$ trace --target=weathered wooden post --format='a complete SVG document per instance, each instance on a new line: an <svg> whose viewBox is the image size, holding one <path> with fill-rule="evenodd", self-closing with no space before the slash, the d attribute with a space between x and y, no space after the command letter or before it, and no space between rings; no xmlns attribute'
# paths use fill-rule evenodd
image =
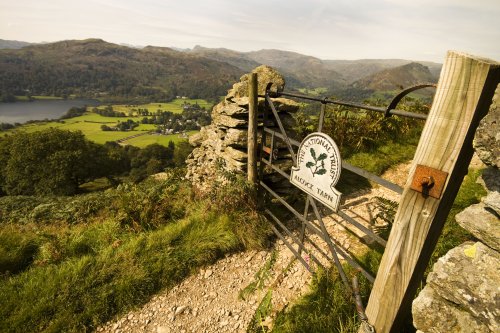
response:
<svg viewBox="0 0 500 333"><path fill-rule="evenodd" d="M473 137L480 120L487 112L496 87L500 81L500 63L450 51L447 55L440 77L434 101L417 149L410 172L410 177L405 186L389 239L374 284L366 311L369 322L374 326L376 333L399 332L401 325L410 312L412 300L421 280L451 207L467 170L473 153L472 144ZM362 327L359 332L365 332Z"/></svg>
<svg viewBox="0 0 500 333"><path fill-rule="evenodd" d="M248 141L247 146L248 160L247 165L248 181L253 184L257 184L257 125L258 103L258 86L257 73L251 73L249 83L249 111L248 134Z"/></svg>

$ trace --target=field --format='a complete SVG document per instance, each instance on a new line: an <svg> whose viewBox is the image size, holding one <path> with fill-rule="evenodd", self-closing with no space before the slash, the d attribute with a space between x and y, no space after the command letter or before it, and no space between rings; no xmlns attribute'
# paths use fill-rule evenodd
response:
<svg viewBox="0 0 500 333"><path fill-rule="evenodd" d="M40 122L26 124L13 130L18 131L32 132L50 128L56 128L74 131L81 131L90 140L100 144L110 141L115 141L129 137L139 133L156 130L156 125L152 124L141 124L132 131L102 131L101 126L106 125L111 127L116 125L119 122L124 122L128 120L139 121L144 117L139 115L133 110L142 109L148 109L149 112L155 113L159 110L164 111L169 111L175 113L182 113L182 106L184 103L197 104L208 109L212 108L212 104L204 100L198 99L177 99L168 103L152 103L140 105L113 105L113 111L122 112L128 115L127 117L109 117L103 116L90 111L94 107L89 107L87 112L81 116L60 121ZM162 145L167 145L169 141L177 142L182 141L188 138L179 134L164 135L150 134L146 134L123 142L125 144L133 145L141 148L154 143L158 143ZM9 132L9 131L0 132L0 137ZM188 136L198 131L189 131ZM107 106L100 106L101 110Z"/></svg>
<svg viewBox="0 0 500 333"><path fill-rule="evenodd" d="M186 137L179 134L164 135L152 134L148 134L129 139L131 140L122 141L123 144L128 144L134 146L140 147L144 147L148 145L156 143L162 145L167 146L170 141L177 143L183 141L187 139ZM199 131L191 131L186 133L189 136Z"/></svg>
<svg viewBox="0 0 500 333"><path fill-rule="evenodd" d="M169 111L175 113L183 113L182 105L185 103L193 104L197 104L207 109L211 108L213 104L201 99L176 99L172 101L167 103L154 103L135 105L128 105L124 104L118 105L113 105L113 110L118 112L122 112L128 115L136 115L136 109L147 109L151 113L155 113L160 110L161 111ZM104 105L97 108L103 109L107 106Z"/></svg>

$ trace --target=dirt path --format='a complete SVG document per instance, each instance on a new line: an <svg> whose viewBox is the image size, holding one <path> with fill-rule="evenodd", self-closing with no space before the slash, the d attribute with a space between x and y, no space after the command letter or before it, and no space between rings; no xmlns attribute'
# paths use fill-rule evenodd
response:
<svg viewBox="0 0 500 333"><path fill-rule="evenodd" d="M177 286L156 295L144 306L98 328L97 332L155 332L159 333L174 332L186 333L191 332L245 332L259 304L272 284L272 308L274 314L309 290L311 275L297 260L293 260L293 255L282 242L278 241L271 250L258 252L252 251L230 255L209 266L190 277ZM354 215L368 227L375 213L374 196L381 196L391 200L398 200L398 195L386 189L377 187L361 196L354 196L345 202L350 214ZM346 231L346 226L332 216L324 219L330 234L335 237L344 248L358 253L364 250L365 245L355 241L351 233ZM388 171L383 177L402 186L407 177L409 162ZM259 281L263 282L263 286L243 299L239 295L241 291L251 284ZM254 277L260 272L265 277L259 280ZM262 269L267 264L269 270ZM267 322L272 322L272 318L267 318Z"/></svg>

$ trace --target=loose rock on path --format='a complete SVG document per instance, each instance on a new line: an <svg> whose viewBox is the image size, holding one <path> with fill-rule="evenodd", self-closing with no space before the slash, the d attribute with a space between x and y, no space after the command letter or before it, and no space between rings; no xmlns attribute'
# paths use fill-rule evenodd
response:
<svg viewBox="0 0 500 333"><path fill-rule="evenodd" d="M272 323L272 318L276 313L308 291L312 276L301 263L295 260L291 251L279 240L267 251L250 251L229 255L210 266L201 269L178 285L154 296L144 306L98 328L97 332L129 333L136 332L173 333L204 332L208 333L223 332L246 332L248 326L251 321L260 302L272 285L272 310L271 317L265 319L266 324ZM380 187L376 187L370 191L348 198L345 206L360 220L369 227L374 213L373 197L383 196L396 201L399 195ZM367 249L365 245L354 240L352 233L346 231L347 226L332 216L324 219L328 232L346 248L358 253ZM271 257L274 250L277 259L269 271L264 287L250 294L244 300L239 297L240 291L256 280L254 276ZM409 162L389 171L385 177L401 185L406 180ZM320 240L313 235L311 239ZM325 244L322 249L326 250Z"/></svg>

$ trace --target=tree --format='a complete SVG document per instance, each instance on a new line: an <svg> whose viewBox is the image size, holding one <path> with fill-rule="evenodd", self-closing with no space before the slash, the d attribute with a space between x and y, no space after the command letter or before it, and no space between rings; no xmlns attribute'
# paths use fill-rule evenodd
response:
<svg viewBox="0 0 500 333"><path fill-rule="evenodd" d="M193 148L187 141L179 141L175 147L174 154L174 160L175 166L181 167L180 166L185 166L185 162L189 154L192 152Z"/></svg>
<svg viewBox="0 0 500 333"><path fill-rule="evenodd" d="M101 146L86 140L81 132L73 132L56 129L49 129L32 133L19 133L4 139L0 140L0 149L2 153L0 175L1 186L4 192L10 195L70 195L77 192L78 186L93 179L101 177L107 174L109 165L106 150Z"/></svg>
<svg viewBox="0 0 500 333"><path fill-rule="evenodd" d="M174 164L173 160L175 147L174 143L170 141L167 147L157 144L149 145L138 151L131 158L131 167L130 176L133 181L140 181L147 177L148 175L160 172L171 166Z"/></svg>

